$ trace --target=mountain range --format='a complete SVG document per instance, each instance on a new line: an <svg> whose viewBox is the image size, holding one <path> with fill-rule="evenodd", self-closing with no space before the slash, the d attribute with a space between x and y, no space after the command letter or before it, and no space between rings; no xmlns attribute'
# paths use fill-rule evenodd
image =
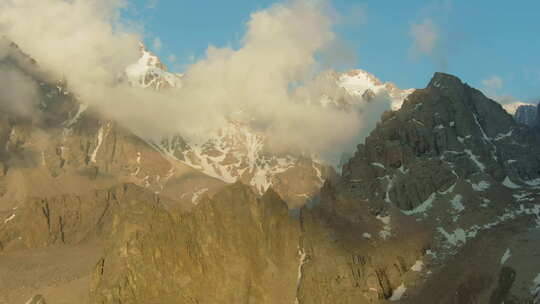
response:
<svg viewBox="0 0 540 304"><path fill-rule="evenodd" d="M4 107L0 112L0 170L0 303L296 303L300 304L361 303L540 303L540 138L529 108L519 108L514 118L502 106L454 76L437 72L425 88L402 90L361 70L320 74L335 89L316 97L321 106L348 110L389 99L390 109L383 113L375 127L338 170L311 154L277 153L267 149L265 137L242 122L231 119L204 144L191 143L180 134L155 142L143 139L84 103L63 79L51 81L36 61L9 41L9 51L0 58L0 67L36 81L38 96L33 115L25 115ZM170 73L156 56L141 45L141 59L126 69L125 82L151 90L180 90L184 76Z"/></svg>

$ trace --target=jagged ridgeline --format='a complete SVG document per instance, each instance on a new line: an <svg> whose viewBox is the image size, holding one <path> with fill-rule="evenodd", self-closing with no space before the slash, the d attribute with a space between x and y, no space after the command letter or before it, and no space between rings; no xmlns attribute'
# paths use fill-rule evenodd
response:
<svg viewBox="0 0 540 304"><path fill-rule="evenodd" d="M0 58L0 70L23 75L34 82L37 101L28 113L2 107L0 115L0 303L293 303L304 304L357 303L537 303L540 299L540 143L536 129L515 121L501 106L453 76L437 72L426 88L398 94L406 98L399 110L386 112L374 129L343 168L341 175L330 173L311 159L292 159L290 164L279 160L281 156L261 156L260 162L242 164L241 156L230 166L222 165L227 153L220 145L193 147L177 138L165 143L149 143L83 105L65 81L54 80L40 71L39 65L11 44L8 54ZM152 76L138 79L153 89L170 87L159 80L158 63L142 47L143 59L153 61ZM244 168L248 175L236 175L238 182L228 183L216 169ZM283 177L278 174L261 177L253 172L270 173L281 165L295 173ZM356 94L370 100L377 89L368 91L355 82ZM242 146L237 133L230 131L231 147ZM299 208L306 202L290 200L305 193L312 203Z"/></svg>

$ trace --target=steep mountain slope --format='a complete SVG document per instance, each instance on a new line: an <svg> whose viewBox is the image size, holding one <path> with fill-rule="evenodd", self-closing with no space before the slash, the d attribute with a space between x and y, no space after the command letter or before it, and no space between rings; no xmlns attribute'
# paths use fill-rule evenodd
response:
<svg viewBox="0 0 540 304"><path fill-rule="evenodd" d="M424 251L423 263L429 269L426 286L410 288L406 282L411 303L487 303L493 299L493 303L513 299L528 300L531 296L529 290L539 269L531 266L538 247L534 240L540 226L537 220L539 215L540 145L530 129L517 123L496 103L451 75L437 73L426 89L418 90L407 99L400 111L386 113L378 126L358 149L357 153L344 168L342 181L336 186L338 192L352 200L365 200L366 208L371 208L383 216L390 215L395 205L402 214L412 217L434 236L430 251ZM520 256L521 262L497 263L508 249ZM344 211L356 207L345 205ZM508 282L508 274L512 273L512 281ZM519 243L520 238L531 243Z"/></svg>

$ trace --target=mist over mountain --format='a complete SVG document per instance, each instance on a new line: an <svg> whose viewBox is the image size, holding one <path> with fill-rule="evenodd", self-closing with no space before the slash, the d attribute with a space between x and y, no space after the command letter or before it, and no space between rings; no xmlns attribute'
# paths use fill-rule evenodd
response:
<svg viewBox="0 0 540 304"><path fill-rule="evenodd" d="M537 106L518 103L502 105L454 75L436 72L424 88L400 88L353 64L346 70L327 69L327 63L346 53L335 26L342 21L327 1L298 0L279 3L253 13L238 47L209 47L204 56L177 74L141 40L143 36L118 13L128 5L123 1L10 0L0 3L0 291L0 303L54 304L71 303L295 303L299 304L368 303L540 303L540 112ZM431 21L413 25L415 42L420 52L436 56L439 31Z"/></svg>
<svg viewBox="0 0 540 304"><path fill-rule="evenodd" d="M140 36L126 31L114 12L121 2L100 1L92 5L84 1L67 2L54 0L47 0L35 5L29 1L17 1L3 4L1 19L5 20L4 34L32 55L44 68L58 78L65 78L71 90L78 93L82 102L95 107L104 115L119 122L140 136L157 141L177 133L201 143L209 139L207 134L216 131L229 119L240 119L266 135L273 149L278 151L291 150L316 154L334 164L340 156L335 150L352 150L360 134L365 134L373 125L372 119L383 111L375 107L362 107L349 112L331 107L323 108L317 100L322 93L338 99L342 98L343 90L336 90L334 83L319 85L324 78L319 77L317 54L326 52L325 58L333 56L330 52L332 44L337 42L333 27L336 20L325 12L326 4L322 2L296 1L285 4L277 4L268 9L253 14L247 25L247 31L239 49L209 47L204 58L190 66L182 77L182 88L178 90L155 91L141 90L130 85L131 81L120 81L128 67L128 74L137 72L138 43ZM61 16L63 23L46 26L51 15ZM65 58L76 58L68 66L65 62ZM380 95L383 102L390 103L388 96ZM295 90L291 90L291 84L300 84ZM319 92L326 87L330 92ZM85 37L83 42L79 43L81 35ZM71 45L66 51L64 45ZM29 18L32 22L22 22ZM309 84L316 81L317 85Z"/></svg>

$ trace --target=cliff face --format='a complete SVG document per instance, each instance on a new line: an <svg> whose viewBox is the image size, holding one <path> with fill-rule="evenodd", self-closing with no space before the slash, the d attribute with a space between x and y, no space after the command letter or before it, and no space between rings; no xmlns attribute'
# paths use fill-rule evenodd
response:
<svg viewBox="0 0 540 304"><path fill-rule="evenodd" d="M106 255L97 266L92 294L94 303L235 303L242 302L265 303L293 303L296 295L296 282L298 274L298 241L299 227L298 222L289 216L287 205L274 193L270 191L260 198L247 187L238 184L226 187L211 199L205 198L189 213L169 213L160 206L143 201L134 201L114 220L113 235L117 236L111 243Z"/></svg>
<svg viewBox="0 0 540 304"><path fill-rule="evenodd" d="M436 74L426 89L418 90L407 99L400 111L386 113L379 124L343 170L343 178L335 187L349 198L366 201L366 207L384 214L398 207L402 214L414 219L433 235L429 253L422 260L430 272L427 283L407 290L410 303L496 303L513 300L527 301L532 296L527 291L539 270L529 267L537 248L532 241L536 238L529 231L538 231L539 191L540 156L538 141L531 129L515 122L499 105L450 75ZM507 250L529 262L521 263L518 259L500 262ZM355 202L343 206L344 211L355 208ZM527 240L525 244L519 243L518 239Z"/></svg>

